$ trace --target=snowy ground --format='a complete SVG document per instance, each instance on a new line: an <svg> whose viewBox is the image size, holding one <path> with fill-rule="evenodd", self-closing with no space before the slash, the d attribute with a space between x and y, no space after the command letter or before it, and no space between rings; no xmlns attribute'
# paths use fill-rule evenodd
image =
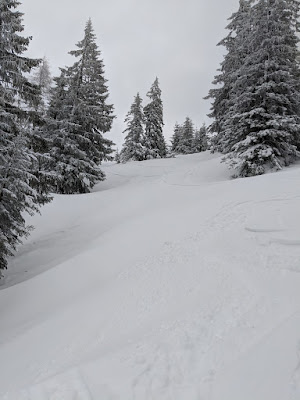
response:
<svg viewBox="0 0 300 400"><path fill-rule="evenodd" d="M171 159L103 166L108 179L96 187L94 192L88 195L56 196L54 201L42 209L42 216L35 216L31 221L37 228L11 261L0 293L0 400L300 400L300 167L296 166L279 173L246 179L230 180L229 173L216 155L205 153Z"/></svg>

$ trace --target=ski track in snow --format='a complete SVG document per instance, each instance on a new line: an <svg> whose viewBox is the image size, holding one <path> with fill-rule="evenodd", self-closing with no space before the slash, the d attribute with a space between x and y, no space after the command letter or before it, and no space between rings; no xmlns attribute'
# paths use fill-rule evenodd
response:
<svg viewBox="0 0 300 400"><path fill-rule="evenodd" d="M211 274L220 281L220 287L215 288L217 292L221 292L222 296L214 300L207 312L197 312L189 321L184 321L182 325L172 326L167 329L173 336L176 329L180 332L178 340L184 341L172 347L168 344L162 345L146 353L153 354L152 358L145 363L143 371L137 376L133 383L133 392L134 398L153 399L157 398L170 399L182 399L186 390L186 384L190 380L189 388L194 393L189 395L191 399L211 399L211 386L217 369L226 364L226 353L224 356L224 341L230 350L230 358L234 352L237 356L245 350L245 343L241 342L230 343L229 336L237 326L252 331L255 339L256 324L261 323L267 313L272 311L272 304L265 298L257 296L254 285L251 291L249 287L231 288L232 271L218 271L218 265L220 261L218 257L202 258L200 244L208 235L215 239L217 234L223 236L224 230L228 231L239 223L243 226L247 219L243 209L249 211L249 202L227 205L209 223L209 235L206 234L208 226L203 227L203 231L189 237L179 244L167 243L161 255L153 259L147 264L137 266L135 272L147 280L147 270L152 272L156 268L160 283L164 269L164 265L168 265L168 270L164 273L166 286L153 294L146 303L141 315L145 316L148 307L154 300L162 306L165 301L173 265L177 262L187 266L189 261L195 257L199 260L199 275L186 280L190 285L192 281L195 286L184 288L185 293L191 293L201 287L201 277ZM299 250L295 256L286 255L280 259L276 256L281 270L285 270L284 263L288 257L290 266L286 269L299 272ZM265 259L264 267L270 269L273 251L260 254L259 258ZM236 265L235 276L238 268L245 264L245 255L233 260ZM263 228L253 231L257 233L273 233L281 230ZM195 322L193 328L189 326L190 320L203 322L197 326ZM197 332L197 338L192 338L187 332ZM179 281L177 290L185 282ZM207 358L205 354L214 349ZM186 337L189 345L183 344ZM231 253L228 264L233 259ZM251 265L250 259L245 265ZM256 260L252 260L252 264L257 264ZM174 386L178 388L174 395ZM125 274L127 279L133 277ZM256 322L251 314L255 314ZM274 238L270 243L276 243Z"/></svg>
<svg viewBox="0 0 300 400"><path fill-rule="evenodd" d="M0 393L0 400L205 400L247 400L242 392L234 398L235 367L247 371L252 356L265 340L275 341L285 325L291 320L299 330L297 344L300 344L300 326L295 318L300 309L298 292L300 280L300 231L295 217L290 211L299 209L300 189L294 188L284 195L277 188L255 195L243 190L246 180L228 181L228 174L218 175L225 166L212 163L218 160L206 155L203 162L198 164L197 157L181 158L157 165L133 163L123 166L107 166L108 181L103 184L101 193L121 189L127 186L133 191L141 186L157 188L165 196L170 192L169 199L182 196L185 190L191 190L190 196L201 196L206 207L212 202L215 211L201 217L197 229L195 224L176 240L165 238L154 253L140 255L135 261L115 273L111 295L90 294L92 301L116 300L115 307L99 323L82 314L82 322L92 324L80 339L78 335L70 342L52 346L53 359L31 361L27 387L23 382L18 389ZM300 399L299 347L295 343L295 360L289 364L289 386L284 387L285 400ZM48 242L57 243L51 232L36 243L29 244L25 250L30 254L37 246ZM275 175L249 179L249 186L264 188L264 180L277 180ZM270 400L262 395L258 384L258 392L248 393L247 399ZM28 321L28 336L35 328L42 329L40 322ZM14 330L10 334L16 342L23 332ZM214 166L217 171L215 180L210 177ZM273 400L284 400L271 391ZM0 349L7 343L0 338ZM179 164L178 169L172 170L177 160ZM63 326L64 315L58 315ZM112 172L124 168L124 173ZM63 238L63 230L56 233ZM219 388L225 386L221 396ZM291 346L297 340L292 337ZM109 188L110 176L113 182ZM194 203L191 210L196 211Z"/></svg>

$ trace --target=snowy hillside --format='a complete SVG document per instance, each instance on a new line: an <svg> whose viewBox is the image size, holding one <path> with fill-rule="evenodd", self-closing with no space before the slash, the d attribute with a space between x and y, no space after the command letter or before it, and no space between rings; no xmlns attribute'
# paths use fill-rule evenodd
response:
<svg viewBox="0 0 300 400"><path fill-rule="evenodd" d="M220 164L220 157L206 153L174 158L103 166L108 179L97 185L93 193L85 195L56 195L54 201L42 209L42 215L33 217L31 223L37 227L10 264L0 291L0 400L297 400L300 396L300 167L295 166L278 173L253 178L232 180L224 164Z"/></svg>

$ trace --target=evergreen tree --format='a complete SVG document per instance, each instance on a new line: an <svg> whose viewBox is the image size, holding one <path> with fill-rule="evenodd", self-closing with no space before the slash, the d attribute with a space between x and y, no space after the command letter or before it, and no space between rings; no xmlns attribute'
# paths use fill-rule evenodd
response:
<svg viewBox="0 0 300 400"><path fill-rule="evenodd" d="M31 159L30 173L36 178L32 180L32 185L40 199L40 203L44 204L46 202L50 200L49 194L53 189L53 183L55 180L54 163L50 153L53 144L52 139L52 135L46 135L46 128L48 120L44 118L40 118L36 124L29 131L29 148L35 154Z"/></svg>
<svg viewBox="0 0 300 400"><path fill-rule="evenodd" d="M200 129L195 131L194 141L193 142L193 146L194 152L202 152L207 150L208 148L208 144L207 129L205 125L204 123Z"/></svg>
<svg viewBox="0 0 300 400"><path fill-rule="evenodd" d="M147 158L162 158L166 156L166 145L165 140L163 134L163 106L161 98L161 90L159 86L158 78L156 78L150 89L147 95L151 101L144 107L145 123L145 136L144 145L146 148L147 154Z"/></svg>
<svg viewBox="0 0 300 400"><path fill-rule="evenodd" d="M288 11L289 9L290 15L290 20L292 29L296 32L299 32L300 30L300 26L299 15L300 7L299 0L286 0Z"/></svg>
<svg viewBox="0 0 300 400"><path fill-rule="evenodd" d="M51 76L49 64L45 56L38 68L36 68L33 74L31 81L39 87L41 91L41 103L39 104L38 111L45 115L50 99L51 86L53 81Z"/></svg>
<svg viewBox="0 0 300 400"><path fill-rule="evenodd" d="M116 150L114 160L115 162L119 164L121 161L120 154L117 148Z"/></svg>
<svg viewBox="0 0 300 400"><path fill-rule="evenodd" d="M229 109L236 99L235 86L236 82L239 78L240 69L249 51L247 39L252 29L252 23L251 4L254 0L239 0L239 9L229 19L230 22L226 28L229 30L227 37L218 43L218 46L224 46L227 52L219 70L220 72L214 79L213 84L219 87L210 90L206 99L213 99L210 116L214 120L209 128L210 133L214 134L213 141L212 150L215 151L225 152L224 148L225 122L230 118L229 113Z"/></svg>
<svg viewBox="0 0 300 400"><path fill-rule="evenodd" d="M56 83L50 105L48 115L49 115L47 123L45 127L45 136L53 141L50 150L50 155L52 166L55 172L53 183L53 191L57 193L67 194L88 192L90 187L98 180L103 180L104 176L99 167L87 157L85 150L83 149L85 142L85 138L80 131L80 125L75 122L72 114L73 106L73 98L70 96L69 89L70 80L66 69L61 68L61 75L53 79Z"/></svg>
<svg viewBox="0 0 300 400"><path fill-rule="evenodd" d="M242 65L237 72L238 78L234 86L235 100L229 109L224 129L225 133L222 146L227 154L226 159L230 166L236 168L238 176L246 176L262 174L269 168L279 169L291 163L298 155L296 147L299 146L300 115L299 68L296 60L297 54L297 38L294 25L295 11L292 12L290 0L260 0L252 7L253 27L247 38L246 46L250 49Z"/></svg>
<svg viewBox="0 0 300 400"><path fill-rule="evenodd" d="M127 115L124 122L128 125L124 131L127 135L120 155L122 162L127 162L128 160L143 161L146 157L146 150L143 144L144 138L144 117L142 105L142 100L138 92L131 106L130 110Z"/></svg>
<svg viewBox="0 0 300 400"><path fill-rule="evenodd" d="M28 235L30 228L25 225L24 213L32 213L38 210L39 204L49 199L42 199L33 187L36 177L30 172L31 162L35 155L30 148L30 132L37 117L34 109L39 102L39 91L37 87L29 82L26 76L30 73L31 69L38 66L40 61L21 56L27 49L30 39L20 36L23 30L22 21L22 14L17 9L21 2L13 0L1 0L0 5L0 106L0 271L7 267L7 258L12 255L16 246L24 236Z"/></svg>
<svg viewBox="0 0 300 400"><path fill-rule="evenodd" d="M182 126L180 125L176 122L174 129L174 131L173 135L171 139L171 151L176 153L177 151L178 153L178 147L181 140L182 132Z"/></svg>
<svg viewBox="0 0 300 400"><path fill-rule="evenodd" d="M48 125L48 130L52 131L54 144L51 154L55 161L55 166L58 177L56 184L56 190L60 193L84 193L89 191L97 181L103 180L105 176L99 166L103 160L112 160L112 148L113 142L103 137L103 133L110 131L114 117L112 105L107 104L108 90L104 76L104 68L97 45L95 41L91 20L86 23L84 38L77 45L78 49L69 53L79 59L70 67L61 69L61 76L55 79L56 83L49 110L49 116L52 120Z"/></svg>
<svg viewBox="0 0 300 400"><path fill-rule="evenodd" d="M48 123L47 112L49 105L53 80L51 76L49 64L45 56L38 67L34 69L30 81L39 87L41 94L39 103L34 107L40 116L39 120L35 127L31 132L30 145L36 156L32 159L31 168L32 174L37 178L34 183L34 187L41 197L42 198L46 196L46 199L53 186L54 177L53 168L53 163L51 159L50 152L52 145L52 136L45 135L46 130L44 126Z"/></svg>
<svg viewBox="0 0 300 400"><path fill-rule="evenodd" d="M179 138L179 142L177 146L177 152L183 154L190 154L194 152L193 143L194 145L194 128L192 120L188 117L187 117L181 129L181 134Z"/></svg>

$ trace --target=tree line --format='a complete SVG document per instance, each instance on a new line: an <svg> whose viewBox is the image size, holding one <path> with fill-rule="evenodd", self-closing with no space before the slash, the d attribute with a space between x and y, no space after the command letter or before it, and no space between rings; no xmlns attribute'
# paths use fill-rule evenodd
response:
<svg viewBox="0 0 300 400"><path fill-rule="evenodd" d="M176 154L189 154L208 150L208 140L206 128L204 124L199 130L195 129L192 121L188 116L182 125L175 123L174 132L171 141L171 146L168 146L163 135L163 107L159 85L158 78L156 78L147 95L150 101L144 108L142 105L142 99L139 93L135 96L130 109L126 116L125 121L126 127L123 132L126 136L121 152L116 154L115 160L118 162L137 161L141 161L153 158L162 158L169 157Z"/></svg>
<svg viewBox="0 0 300 400"><path fill-rule="evenodd" d="M200 129L195 129L191 118L187 117L186 118L183 124L176 123L174 129L174 133L171 140L171 151L178 154L190 154L205 151L209 148L209 140L205 124L204 123Z"/></svg>

